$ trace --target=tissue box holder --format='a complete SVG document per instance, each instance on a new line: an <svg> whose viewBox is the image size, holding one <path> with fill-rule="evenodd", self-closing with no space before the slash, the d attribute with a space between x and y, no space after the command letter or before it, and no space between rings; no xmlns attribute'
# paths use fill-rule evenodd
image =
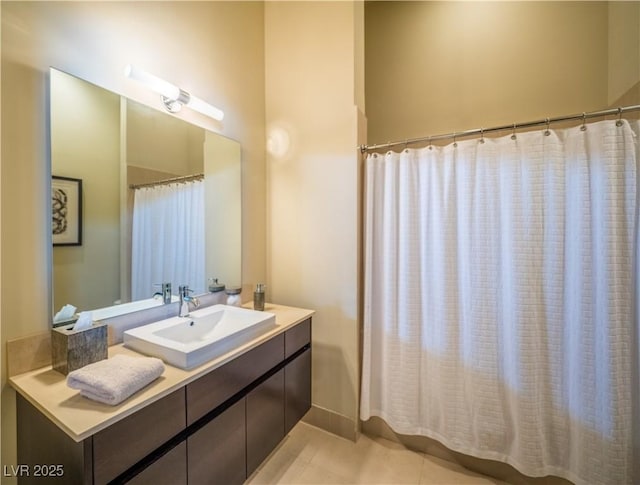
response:
<svg viewBox="0 0 640 485"><path fill-rule="evenodd" d="M52 329L52 365L53 369L66 375L70 372L90 364L108 358L107 324L98 324L86 329L78 330L72 330L74 324L57 327Z"/></svg>

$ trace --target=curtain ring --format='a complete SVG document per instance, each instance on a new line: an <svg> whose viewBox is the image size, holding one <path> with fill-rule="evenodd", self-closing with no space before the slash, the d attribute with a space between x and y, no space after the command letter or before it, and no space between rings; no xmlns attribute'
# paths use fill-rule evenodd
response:
<svg viewBox="0 0 640 485"><path fill-rule="evenodd" d="M623 125L623 122L621 118L622 114L622 109L620 106L618 109L618 119L616 122L616 126L619 127Z"/></svg>
<svg viewBox="0 0 640 485"><path fill-rule="evenodd" d="M582 117L583 122L581 127L580 128L581 131L586 131L587 127L586 126L586 113L583 112Z"/></svg>
<svg viewBox="0 0 640 485"><path fill-rule="evenodd" d="M431 135L428 139L428 146L429 150L432 150L433 148L431 140Z"/></svg>
<svg viewBox="0 0 640 485"><path fill-rule="evenodd" d="M548 117L545 119L546 125L546 129L544 133L544 136L550 136L551 132L550 134L549 124L550 126L550 120Z"/></svg>
<svg viewBox="0 0 640 485"><path fill-rule="evenodd" d="M511 137L512 140L516 140L516 123L513 124L513 129Z"/></svg>
<svg viewBox="0 0 640 485"><path fill-rule="evenodd" d="M454 131L453 136L453 146L454 148L457 147L456 134Z"/></svg>
<svg viewBox="0 0 640 485"><path fill-rule="evenodd" d="M481 128L481 137L479 142L482 144L486 143L485 142L484 135L484 130L485 129Z"/></svg>
<svg viewBox="0 0 640 485"><path fill-rule="evenodd" d="M404 144L404 151L407 151L408 141L409 140L405 139Z"/></svg>

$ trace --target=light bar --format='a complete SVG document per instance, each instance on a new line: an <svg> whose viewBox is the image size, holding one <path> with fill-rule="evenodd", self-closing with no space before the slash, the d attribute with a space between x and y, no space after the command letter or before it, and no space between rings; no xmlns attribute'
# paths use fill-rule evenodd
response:
<svg viewBox="0 0 640 485"><path fill-rule="evenodd" d="M214 119L220 121L224 118L224 112L199 98L156 76L134 66L130 64L125 67L124 72L125 76L140 82L146 85L156 93L160 94L167 110L173 113L180 111L183 104L198 112Z"/></svg>

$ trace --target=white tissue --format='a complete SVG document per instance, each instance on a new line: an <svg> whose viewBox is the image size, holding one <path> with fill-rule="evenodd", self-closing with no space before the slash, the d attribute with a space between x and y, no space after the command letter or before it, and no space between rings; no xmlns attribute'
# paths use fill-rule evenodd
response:
<svg viewBox="0 0 640 485"><path fill-rule="evenodd" d="M80 312L79 317L74 326L71 330L80 330L92 327L93 320L92 316L92 312L88 311L83 311L85 312Z"/></svg>
<svg viewBox="0 0 640 485"><path fill-rule="evenodd" d="M53 319L55 323L71 319L74 315L76 311L76 307L70 304L66 304L56 313Z"/></svg>

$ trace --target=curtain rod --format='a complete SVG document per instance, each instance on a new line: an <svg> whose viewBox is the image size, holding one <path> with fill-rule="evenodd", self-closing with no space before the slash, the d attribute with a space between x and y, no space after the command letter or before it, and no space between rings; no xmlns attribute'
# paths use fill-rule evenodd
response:
<svg viewBox="0 0 640 485"><path fill-rule="evenodd" d="M361 145L359 148L362 154L368 151L396 146L435 141L453 138L462 137L508 130L515 130L519 128L526 128L560 122L582 120L583 122L587 119L592 118L613 115L618 115L620 120L623 113L640 110L640 105L633 105L631 106L621 107L585 113L544 119L540 120L525 122L487 128L481 128L433 136L409 139L382 144L368 145Z"/></svg>
<svg viewBox="0 0 640 485"><path fill-rule="evenodd" d="M205 177L203 173L184 176L176 177L148 183L138 184L130 184L129 187L131 189L136 189L155 186L168 184L173 183L187 182L197 180L201 180Z"/></svg>

